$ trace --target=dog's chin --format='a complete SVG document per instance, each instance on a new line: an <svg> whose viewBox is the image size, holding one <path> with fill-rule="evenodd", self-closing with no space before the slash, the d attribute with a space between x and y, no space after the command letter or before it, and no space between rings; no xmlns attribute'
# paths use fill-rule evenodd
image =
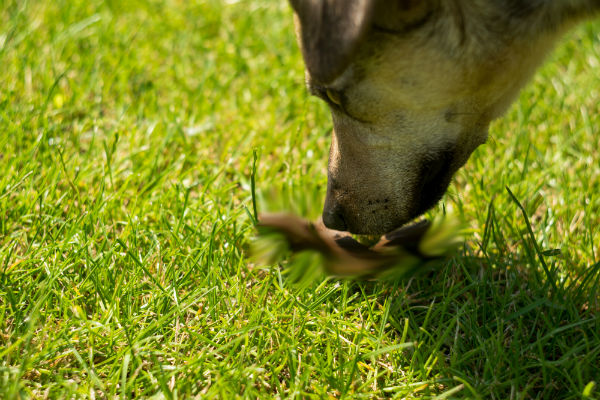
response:
<svg viewBox="0 0 600 400"><path fill-rule="evenodd" d="M400 228L419 215L416 215L409 218L394 218L392 217L378 220L360 221L352 222L348 224L348 230L351 234L368 236L379 235L385 235Z"/></svg>
<svg viewBox="0 0 600 400"><path fill-rule="evenodd" d="M326 209L323 212L321 219L325 227L332 231L345 232L356 235L383 235L391 232L401 227L423 213L397 214L386 212L380 212L380 213L364 211L354 213L350 212L332 212Z"/></svg>

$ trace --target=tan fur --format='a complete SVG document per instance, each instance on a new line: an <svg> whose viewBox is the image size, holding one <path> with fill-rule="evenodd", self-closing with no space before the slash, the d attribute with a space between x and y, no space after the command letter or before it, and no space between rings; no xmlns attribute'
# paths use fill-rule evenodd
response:
<svg viewBox="0 0 600 400"><path fill-rule="evenodd" d="M369 21L372 26L359 40L350 60L333 80L323 82L311 75L309 64L308 84L310 91L330 101L334 128L329 163L329 183L323 218L328 227L359 233L380 234L400 226L432 206L444 192L452 176L466 161L475 148L486 141L490 121L502 114L560 35L568 28L573 20L586 13L572 12L573 2L565 2L573 16L563 18L559 7L524 10L525 16L519 15L520 10L503 9L494 1L386 1L377 4ZM327 97L327 90L336 93L333 100L343 99L343 105L333 104ZM519 1L511 3L510 7L519 7ZM512 10L520 17L510 16Z"/></svg>

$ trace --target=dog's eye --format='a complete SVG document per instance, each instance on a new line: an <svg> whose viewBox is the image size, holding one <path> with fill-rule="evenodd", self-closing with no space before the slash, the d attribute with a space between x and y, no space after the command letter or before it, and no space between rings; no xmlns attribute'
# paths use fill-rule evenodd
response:
<svg viewBox="0 0 600 400"><path fill-rule="evenodd" d="M326 93L328 99L334 104L338 106L341 106L341 97L339 93L330 89L326 89L325 93Z"/></svg>
<svg viewBox="0 0 600 400"><path fill-rule="evenodd" d="M328 103L332 110L343 113L347 116L357 121L364 123L368 123L369 121L362 119L350 114L346 109L347 98L345 96L343 90L338 90L321 87L314 85L309 85L309 90L311 94L320 98Z"/></svg>

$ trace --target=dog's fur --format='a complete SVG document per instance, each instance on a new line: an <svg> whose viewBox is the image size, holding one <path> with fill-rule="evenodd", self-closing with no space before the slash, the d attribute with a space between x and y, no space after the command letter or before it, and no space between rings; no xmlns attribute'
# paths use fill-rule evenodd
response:
<svg viewBox="0 0 600 400"><path fill-rule="evenodd" d="M400 226L433 206L445 192L453 175L467 160L476 147L487 140L489 122L502 114L561 34L581 19L593 15L600 7L600 0L290 0L295 13L297 33L307 69L307 83L310 92L324 99L330 106L334 128L329 160L328 183L323 219L328 227L357 233L382 234Z"/></svg>

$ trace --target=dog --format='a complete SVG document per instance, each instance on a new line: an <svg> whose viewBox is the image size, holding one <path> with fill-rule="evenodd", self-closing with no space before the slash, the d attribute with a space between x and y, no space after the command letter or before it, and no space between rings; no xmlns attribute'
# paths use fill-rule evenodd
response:
<svg viewBox="0 0 600 400"><path fill-rule="evenodd" d="M457 170L463 166L476 148L486 141L490 122L501 116L562 34L582 19L596 14L600 8L600 0L290 0L294 13L296 33L305 63L307 87L310 93L323 99L329 106L334 127L329 158L327 191L322 217L327 228L361 234L385 234L422 214L440 200Z"/></svg>

